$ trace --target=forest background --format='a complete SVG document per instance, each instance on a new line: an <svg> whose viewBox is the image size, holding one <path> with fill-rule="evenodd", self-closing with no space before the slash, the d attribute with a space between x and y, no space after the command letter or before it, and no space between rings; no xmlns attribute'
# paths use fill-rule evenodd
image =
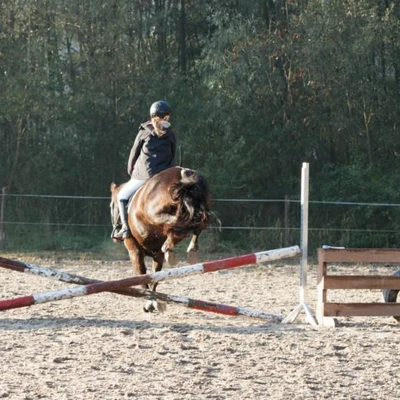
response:
<svg viewBox="0 0 400 400"><path fill-rule="evenodd" d="M3 189L2 245L10 249L91 249L110 239L108 200L110 183L127 181L126 162L139 125L147 119L151 102L160 99L168 100L173 109L172 123L180 144L180 158L184 166L200 170L209 180L213 199L277 199L270 202L213 202L213 208L223 227L246 225L254 230L212 229L208 235L210 250L228 243L239 246L246 242L259 249L282 247L284 219L291 221L293 244L298 243L300 173L302 162L310 162L310 199L317 202L310 207L310 231L312 247L327 243L357 247L399 247L400 219L399 169L400 149L400 3L387 0L52 0L2 0L0 7L0 184ZM345 207L341 202L355 203L353 207Z"/></svg>

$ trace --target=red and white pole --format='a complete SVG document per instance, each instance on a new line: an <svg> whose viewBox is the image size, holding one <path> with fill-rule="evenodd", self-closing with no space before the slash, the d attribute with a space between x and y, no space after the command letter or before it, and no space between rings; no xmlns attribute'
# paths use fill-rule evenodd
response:
<svg viewBox="0 0 400 400"><path fill-rule="evenodd" d="M89 295L106 291L112 291L126 287L159 282L165 280L175 279L186 276L211 272L239 267L241 266L280 259L299 255L302 252L298 246L291 247L273 250L256 253L198 264L154 273L147 275L142 275L113 281L99 282L54 291L46 292L28 296L24 296L0 301L0 311L40 304L52 301L60 300Z"/></svg>
<svg viewBox="0 0 400 400"><path fill-rule="evenodd" d="M129 296L155 299L170 303L174 303L188 308L231 316L236 316L238 315L248 317L280 321L283 317L282 315L273 313L268 313L256 310L224 304L214 303L181 296L170 295L145 289L133 288L129 287L114 291L114 293ZM100 281L53 269L47 268L32 264L0 257L0 267L20 272L48 278L68 283L79 283L84 284L100 282ZM34 302L33 297L30 301Z"/></svg>

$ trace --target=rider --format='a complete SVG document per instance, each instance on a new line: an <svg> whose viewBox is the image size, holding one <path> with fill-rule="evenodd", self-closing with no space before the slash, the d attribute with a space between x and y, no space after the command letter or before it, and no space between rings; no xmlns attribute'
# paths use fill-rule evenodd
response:
<svg viewBox="0 0 400 400"><path fill-rule="evenodd" d="M165 100L160 100L153 103L150 108L150 114L151 120L141 124L135 140L130 152L127 170L131 178L123 187L118 194L117 198L122 226L120 231L116 236L123 239L132 236L128 225L127 206L130 197L151 177L157 173L172 166L176 151L176 138L171 128L170 118L171 110L170 106Z"/></svg>

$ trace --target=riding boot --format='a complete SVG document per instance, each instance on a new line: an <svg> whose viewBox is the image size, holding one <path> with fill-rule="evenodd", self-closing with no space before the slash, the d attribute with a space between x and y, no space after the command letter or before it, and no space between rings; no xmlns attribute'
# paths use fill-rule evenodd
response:
<svg viewBox="0 0 400 400"><path fill-rule="evenodd" d="M131 234L128 223L128 212L127 208L128 202L127 200L119 200L118 203L120 215L122 226L119 232L118 236L124 239L131 237Z"/></svg>

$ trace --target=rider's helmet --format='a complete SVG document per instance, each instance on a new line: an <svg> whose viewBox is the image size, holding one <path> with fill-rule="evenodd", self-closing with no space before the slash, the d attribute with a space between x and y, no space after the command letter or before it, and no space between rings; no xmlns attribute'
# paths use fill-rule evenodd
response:
<svg viewBox="0 0 400 400"><path fill-rule="evenodd" d="M167 102L163 100L160 100L153 103L150 108L150 114L151 118L157 116L161 118L163 118L171 113L171 108Z"/></svg>

